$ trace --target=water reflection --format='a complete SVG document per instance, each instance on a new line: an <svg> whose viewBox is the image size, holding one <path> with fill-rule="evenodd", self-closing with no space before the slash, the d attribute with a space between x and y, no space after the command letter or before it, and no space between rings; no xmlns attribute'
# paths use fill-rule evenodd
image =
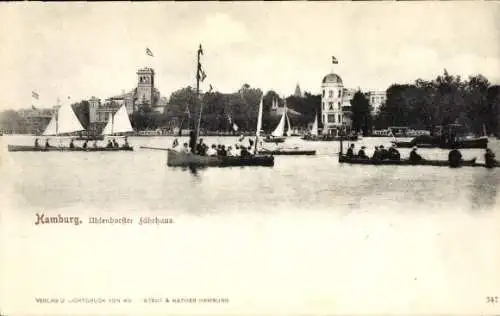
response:
<svg viewBox="0 0 500 316"><path fill-rule="evenodd" d="M498 194L498 189L500 182L500 178L497 171L493 169L485 169L480 172L474 173L474 180L472 185L471 196L470 198L471 202L471 208L474 210L478 209L481 210L490 210L494 209L496 205L496 201Z"/></svg>

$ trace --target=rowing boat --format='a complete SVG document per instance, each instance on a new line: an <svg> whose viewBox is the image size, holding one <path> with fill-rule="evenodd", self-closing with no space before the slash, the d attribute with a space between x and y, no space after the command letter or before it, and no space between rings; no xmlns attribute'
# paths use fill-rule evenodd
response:
<svg viewBox="0 0 500 316"><path fill-rule="evenodd" d="M274 157L270 155L257 155L244 157L236 156L204 156L188 153L178 152L172 149L167 149L168 153L167 166L176 167L206 166L222 167L237 166L266 166L270 167L274 166Z"/></svg>
<svg viewBox="0 0 500 316"><path fill-rule="evenodd" d="M68 147L36 147L32 146L14 145L8 145L8 151L11 152L63 152L61 151L68 152L97 152L95 151L104 152L130 151L134 151L132 147L110 148L103 148L99 147L95 148L91 147L87 148L76 147L72 148Z"/></svg>
<svg viewBox="0 0 500 316"><path fill-rule="evenodd" d="M449 162L444 160L422 160L418 161L402 160L375 160L368 158L350 158L343 154L339 154L339 163L355 164L366 165L393 165L416 166L427 166L448 167L450 166ZM486 167L486 164L482 163L477 163L476 158L468 160L463 160L460 165L466 167ZM498 163L492 167L500 167Z"/></svg>

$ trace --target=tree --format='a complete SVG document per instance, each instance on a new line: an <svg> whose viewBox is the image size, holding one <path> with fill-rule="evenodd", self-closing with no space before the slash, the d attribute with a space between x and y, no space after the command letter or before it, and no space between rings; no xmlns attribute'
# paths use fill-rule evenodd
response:
<svg viewBox="0 0 500 316"><path fill-rule="evenodd" d="M372 109L369 102L365 96L362 92L358 90L354 95L352 100L350 101L351 105L351 109L352 115L351 114L352 124L352 129L356 131L363 130L363 134L367 134L370 129L372 120L371 113Z"/></svg>

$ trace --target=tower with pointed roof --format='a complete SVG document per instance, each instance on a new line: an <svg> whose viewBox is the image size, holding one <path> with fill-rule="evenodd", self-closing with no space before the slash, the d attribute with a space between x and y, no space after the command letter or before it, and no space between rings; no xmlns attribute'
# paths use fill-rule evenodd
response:
<svg viewBox="0 0 500 316"><path fill-rule="evenodd" d="M294 96L298 97L302 97L302 94L299 84L297 83L295 90Z"/></svg>

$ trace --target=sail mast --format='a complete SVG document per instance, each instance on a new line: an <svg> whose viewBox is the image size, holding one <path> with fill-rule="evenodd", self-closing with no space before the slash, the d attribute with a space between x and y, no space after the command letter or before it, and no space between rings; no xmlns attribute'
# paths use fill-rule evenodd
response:
<svg viewBox="0 0 500 316"><path fill-rule="evenodd" d="M200 74L201 68L200 59L200 55L203 53L201 44L200 43L199 48L197 54L197 66L196 81L197 79L196 86L196 97L195 104L200 101L199 98L199 90ZM200 127L201 123L202 103L201 101L200 103L200 109L198 119L195 136L195 143L194 141L195 145L197 140L199 136Z"/></svg>

